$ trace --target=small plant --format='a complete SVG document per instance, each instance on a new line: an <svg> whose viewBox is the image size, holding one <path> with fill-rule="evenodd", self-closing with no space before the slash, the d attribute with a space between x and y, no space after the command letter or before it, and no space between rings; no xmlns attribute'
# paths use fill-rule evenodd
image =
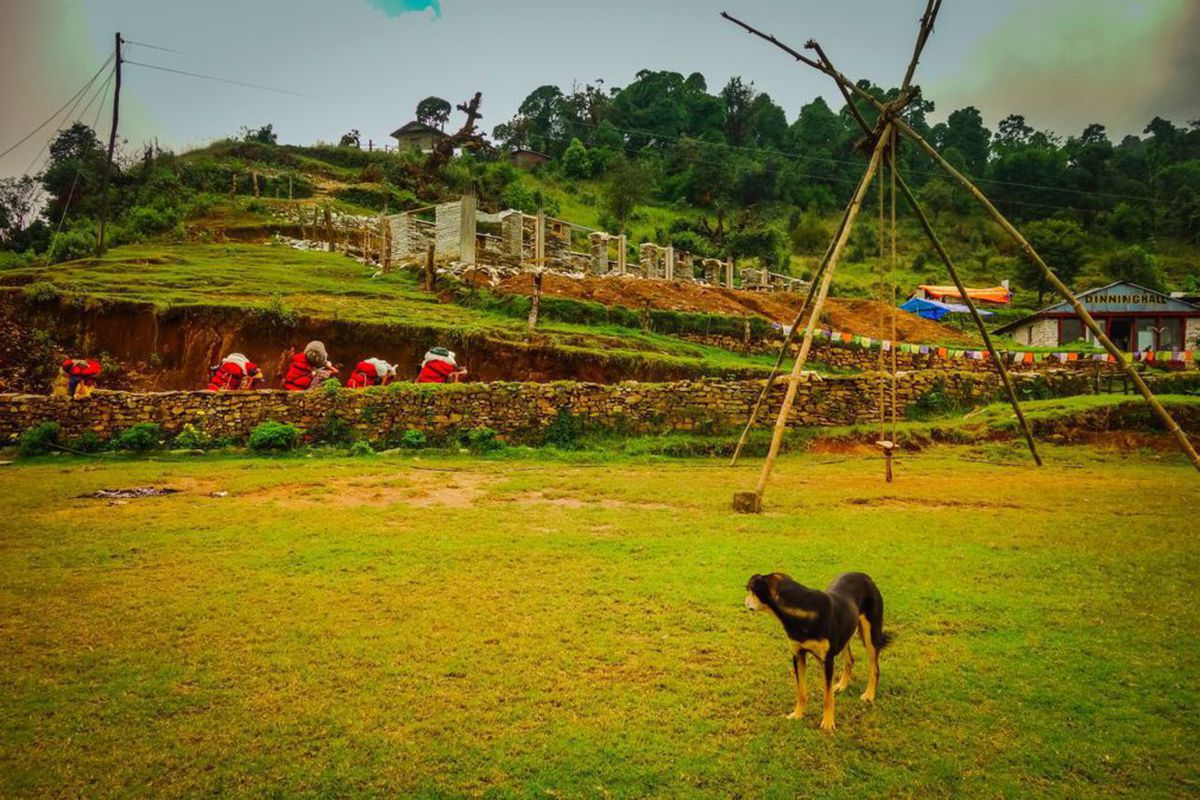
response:
<svg viewBox="0 0 1200 800"><path fill-rule="evenodd" d="M497 431L489 427L481 427L470 430L466 437L468 449L473 453L478 454L493 452L502 449L506 446L504 441L498 438Z"/></svg>
<svg viewBox="0 0 1200 800"><path fill-rule="evenodd" d="M321 389L327 397L334 398L339 397L342 385L339 379L331 377L325 380L321 385Z"/></svg>
<svg viewBox="0 0 1200 800"><path fill-rule="evenodd" d="M59 424L54 422L44 422L25 431L19 439L19 448L21 455L26 456L44 455L52 450L59 442L61 434L61 428Z"/></svg>
<svg viewBox="0 0 1200 800"><path fill-rule="evenodd" d="M349 449L349 455L356 457L369 456L374 455L375 452L369 442L360 439L352 443Z"/></svg>
<svg viewBox="0 0 1200 800"><path fill-rule="evenodd" d="M206 432L198 428L191 423L186 423L173 442L174 449L205 449L211 446L212 442L212 437Z"/></svg>
<svg viewBox="0 0 1200 800"><path fill-rule="evenodd" d="M401 440L401 446L408 449L422 449L426 447L428 443L426 435L423 431L415 429L410 429L405 431Z"/></svg>
<svg viewBox="0 0 1200 800"><path fill-rule="evenodd" d="M99 436L93 431L85 431L77 437L68 441L67 446L69 449L80 453L93 453L98 452L103 449L103 443Z"/></svg>
<svg viewBox="0 0 1200 800"><path fill-rule="evenodd" d="M162 432L159 424L148 423L139 423L118 433L112 440L112 447L117 450L129 451L141 453L155 449L160 446L162 439Z"/></svg>
<svg viewBox="0 0 1200 800"><path fill-rule="evenodd" d="M560 449L576 449L583 432L583 426L579 419L564 409L558 409L554 418L545 430L543 439L544 443Z"/></svg>
<svg viewBox="0 0 1200 800"><path fill-rule="evenodd" d="M62 292L54 283L47 281L36 281L25 286L22 291L26 299L30 302L36 304L51 304L59 301L62 296Z"/></svg>
<svg viewBox="0 0 1200 800"><path fill-rule="evenodd" d="M353 429L349 423L334 411L329 411L319 425L310 430L312 441L325 444L345 444L350 443L354 435Z"/></svg>
<svg viewBox="0 0 1200 800"><path fill-rule="evenodd" d="M296 427L290 424L273 421L269 421L258 424L251 432L246 444L250 450L256 453L287 452L295 449L300 442L300 432Z"/></svg>

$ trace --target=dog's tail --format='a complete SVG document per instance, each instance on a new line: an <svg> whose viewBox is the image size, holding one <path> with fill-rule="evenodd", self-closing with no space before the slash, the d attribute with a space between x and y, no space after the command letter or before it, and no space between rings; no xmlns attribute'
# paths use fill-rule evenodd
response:
<svg viewBox="0 0 1200 800"><path fill-rule="evenodd" d="M895 637L893 633L880 631L880 642L878 646L879 651L887 647L894 641Z"/></svg>

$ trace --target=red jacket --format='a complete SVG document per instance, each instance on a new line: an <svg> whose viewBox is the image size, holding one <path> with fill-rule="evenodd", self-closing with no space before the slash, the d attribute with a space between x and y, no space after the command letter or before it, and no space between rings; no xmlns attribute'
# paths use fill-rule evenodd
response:
<svg viewBox="0 0 1200 800"><path fill-rule="evenodd" d="M358 362L347 379L346 388L362 388L381 385L383 380L376 365L368 359Z"/></svg>
<svg viewBox="0 0 1200 800"><path fill-rule="evenodd" d="M82 380L86 384L90 386L95 386L95 380L101 373L101 366L99 362L93 359L79 360L84 362L79 364L76 359L67 359L62 362L61 368L69 377Z"/></svg>
<svg viewBox="0 0 1200 800"><path fill-rule="evenodd" d="M211 391L217 391L226 390L231 391L243 388L250 389L253 384L253 378L246 377L258 373L258 366L252 362L247 361L244 366L235 361L225 360L214 372L207 387Z"/></svg>
<svg viewBox="0 0 1200 800"><path fill-rule="evenodd" d="M441 360L429 360L422 368L416 380L417 383L448 383L450 376L459 369L449 362Z"/></svg>
<svg viewBox="0 0 1200 800"><path fill-rule="evenodd" d="M305 354L301 352L294 355L288 367L284 381L284 389L290 391L303 391L308 389L312 383L314 370L308 362Z"/></svg>

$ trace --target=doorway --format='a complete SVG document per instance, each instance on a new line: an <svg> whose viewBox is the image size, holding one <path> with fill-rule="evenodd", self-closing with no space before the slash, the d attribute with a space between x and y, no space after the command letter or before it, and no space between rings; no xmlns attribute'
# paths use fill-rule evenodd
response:
<svg viewBox="0 0 1200 800"><path fill-rule="evenodd" d="M1108 337L1119 350L1123 352L1132 352L1131 344L1134 330L1134 320L1131 318L1112 318L1109 320Z"/></svg>

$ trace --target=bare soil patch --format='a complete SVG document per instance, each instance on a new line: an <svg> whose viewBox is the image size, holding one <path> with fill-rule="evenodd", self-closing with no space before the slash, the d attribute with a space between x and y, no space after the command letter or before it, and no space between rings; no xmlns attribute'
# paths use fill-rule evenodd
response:
<svg viewBox="0 0 1200 800"><path fill-rule="evenodd" d="M414 472L405 475L374 478L358 478L341 481L292 483L282 484L240 495L258 500L269 500L288 507L307 508L331 505L344 508L370 507L379 508L397 504L425 507L467 508L477 503L492 480L488 475L464 472Z"/></svg>

